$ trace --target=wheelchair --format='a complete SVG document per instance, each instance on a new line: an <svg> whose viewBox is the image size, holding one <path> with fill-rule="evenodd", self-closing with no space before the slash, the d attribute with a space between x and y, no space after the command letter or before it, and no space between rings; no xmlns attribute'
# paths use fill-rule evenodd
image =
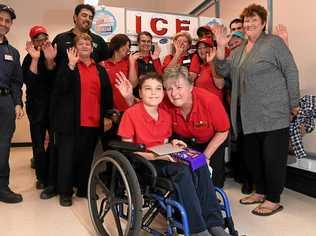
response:
<svg viewBox="0 0 316 236"><path fill-rule="evenodd" d="M141 231L145 231L149 235L160 236L164 235L169 236L178 235L179 232L186 236L190 235L188 219L186 212L182 205L173 199L174 186L172 182L166 178L157 176L157 172L153 164L146 159L133 153L137 151L144 151L145 147L141 145L119 141L110 141L108 144L109 149L101 154L96 156L92 165L88 186L88 203L90 216L94 227L98 235L105 236L111 235L128 236L139 236ZM231 235L238 236L238 232L235 230L229 203L228 198L224 191L215 187L216 193L221 202L221 207L226 227ZM160 214L166 219L167 229L159 230L153 228L152 224L154 220Z"/></svg>

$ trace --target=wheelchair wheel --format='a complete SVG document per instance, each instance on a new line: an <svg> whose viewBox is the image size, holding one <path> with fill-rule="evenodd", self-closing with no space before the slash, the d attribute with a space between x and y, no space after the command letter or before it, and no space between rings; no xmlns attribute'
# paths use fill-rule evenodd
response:
<svg viewBox="0 0 316 236"><path fill-rule="evenodd" d="M127 158L119 152L111 150L103 153L95 162L92 167L89 179L88 190L88 202L90 215L95 229L99 235L106 236L110 235L129 236L138 236L141 228L142 216L142 205L143 201L140 188L137 177L133 168Z"/></svg>

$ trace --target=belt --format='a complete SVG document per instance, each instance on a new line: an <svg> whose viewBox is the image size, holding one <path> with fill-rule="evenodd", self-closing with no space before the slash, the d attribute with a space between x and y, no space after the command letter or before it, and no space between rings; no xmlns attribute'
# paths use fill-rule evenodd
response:
<svg viewBox="0 0 316 236"><path fill-rule="evenodd" d="M0 88L0 96L6 96L10 94L10 89L4 88Z"/></svg>

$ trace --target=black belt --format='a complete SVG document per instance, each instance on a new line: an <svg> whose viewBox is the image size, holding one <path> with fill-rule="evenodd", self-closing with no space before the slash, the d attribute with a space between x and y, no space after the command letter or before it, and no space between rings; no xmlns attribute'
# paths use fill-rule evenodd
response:
<svg viewBox="0 0 316 236"><path fill-rule="evenodd" d="M10 90L6 88L0 88L0 96L6 96L10 94Z"/></svg>

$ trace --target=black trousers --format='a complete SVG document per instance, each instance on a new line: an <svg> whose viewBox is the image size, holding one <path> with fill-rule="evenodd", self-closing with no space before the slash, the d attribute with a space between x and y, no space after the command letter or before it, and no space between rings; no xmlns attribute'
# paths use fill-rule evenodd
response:
<svg viewBox="0 0 316 236"><path fill-rule="evenodd" d="M35 166L36 166L35 170L37 179L43 183L46 184L48 183L49 165L49 157L48 148L46 151L44 145L46 134L46 133L49 129L48 124L49 123L48 118L46 120L42 120L35 123L34 124L31 120L30 123L30 131L32 143L33 156L35 159Z"/></svg>
<svg viewBox="0 0 316 236"><path fill-rule="evenodd" d="M289 129L287 128L272 131L249 134L244 135L243 148L247 166L251 173L256 187L256 193L265 195L267 200L277 203L280 203L280 196L284 188L286 175L286 170L288 151L288 147Z"/></svg>
<svg viewBox="0 0 316 236"><path fill-rule="evenodd" d="M11 141L15 128L15 109L11 95L1 96L0 94L0 189L9 186L9 175L10 171L9 164L9 158Z"/></svg>
<svg viewBox="0 0 316 236"><path fill-rule="evenodd" d="M77 135L72 135L60 133L56 133L56 141L58 161L57 176L57 190L60 195L64 195L71 196L73 193L73 188L75 185L78 187L78 191L81 195L85 195L87 191L88 179L90 173L91 165L93 158L93 154L96 146L98 135L98 128L80 127L79 134Z"/></svg>

